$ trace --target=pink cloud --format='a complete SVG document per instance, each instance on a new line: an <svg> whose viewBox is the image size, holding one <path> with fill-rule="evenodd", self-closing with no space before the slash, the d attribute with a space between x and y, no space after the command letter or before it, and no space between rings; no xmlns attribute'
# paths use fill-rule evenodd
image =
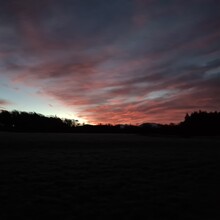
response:
<svg viewBox="0 0 220 220"><path fill-rule="evenodd" d="M210 19L199 19L200 13L194 17L191 24L183 15L190 4L185 1L180 1L176 4L161 5L157 2L152 0L134 0L132 6L126 13L126 19L117 20L118 24L104 23L100 18L98 23L95 18L92 30L72 21L73 17L69 21L64 14L57 20L52 21L49 15L46 20L42 8L46 8L48 13L50 12L50 5L53 1L43 1L39 3L32 1L33 5L28 4L29 0L22 0L14 4L12 9L17 20L16 27L19 44L18 48L9 54L0 51L0 56L4 62L2 74L8 74L7 77L13 80L14 84L23 84L30 87L38 88L39 95L47 97L53 97L64 105L79 110L80 114L92 123L128 123L159 122L163 123L178 122L183 118L186 112L200 109L207 110L219 110L219 80L218 73L211 77L206 73L219 67L218 59L215 65L208 63L214 59L208 55L219 50L219 22L207 15ZM50 23L61 21L61 30ZM166 90L166 95L161 93L161 96L152 96ZM0 105L5 105L8 103L1 100ZM125 21L127 22L120 26L120 22ZM91 22L92 17L86 22ZM99 28L99 22L103 27ZM173 18L177 18L177 23Z"/></svg>
<svg viewBox="0 0 220 220"><path fill-rule="evenodd" d="M113 124L124 123L131 123L133 124L147 122L158 122L163 123L178 122L182 120L186 112L202 109L203 110L215 110L220 108L218 104L216 95L219 91L218 87L218 83L215 79L203 80L203 74L211 68L209 66L187 69L181 74L171 77L166 77L163 72L156 74L150 74L139 78L135 77L128 80L122 77L118 82L117 79L105 77L100 71L98 67L102 60L97 59L97 62L90 62L85 59L83 64L61 65L60 63L50 64L46 64L30 71L20 79L22 83L28 80L33 79L36 85L41 83L42 95L52 97L60 101L64 105L75 108L80 109L80 115L92 123L109 123ZM156 98L152 100L147 98L151 93L159 90L178 91L170 96ZM145 63L133 61L127 67L119 66L121 73L126 73L129 69L140 67ZM44 80L50 80L45 84Z"/></svg>
<svg viewBox="0 0 220 220"><path fill-rule="evenodd" d="M1 99L0 100L0 107L2 108L6 106L11 105L11 102L7 100Z"/></svg>

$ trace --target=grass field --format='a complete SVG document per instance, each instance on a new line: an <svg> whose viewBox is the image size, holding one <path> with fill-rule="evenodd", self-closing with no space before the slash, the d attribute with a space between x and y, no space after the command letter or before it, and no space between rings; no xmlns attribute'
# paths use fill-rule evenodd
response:
<svg viewBox="0 0 220 220"><path fill-rule="evenodd" d="M8 133L0 132L0 196L1 204L0 219L39 219L43 217L57 219L89 219L93 217L97 219L112 219L116 217L123 219L185 219L204 219L211 220L220 218L220 138L192 138L188 139L178 138L147 137L138 135L114 134L60 134Z"/></svg>

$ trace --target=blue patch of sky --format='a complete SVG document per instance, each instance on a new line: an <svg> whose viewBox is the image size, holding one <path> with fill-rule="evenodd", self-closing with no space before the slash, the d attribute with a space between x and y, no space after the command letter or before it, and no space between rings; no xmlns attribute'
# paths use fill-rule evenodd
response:
<svg viewBox="0 0 220 220"><path fill-rule="evenodd" d="M44 96L38 94L38 89L33 87L27 87L22 84L23 85L16 84L12 84L8 78L1 76L0 91L0 98L10 102L11 104L7 106L5 106L5 109L10 111L14 110L39 113L48 116L55 116L63 118L77 119L73 109L72 110L63 106L55 100L51 98L47 97L42 97ZM84 122L83 119L80 121Z"/></svg>

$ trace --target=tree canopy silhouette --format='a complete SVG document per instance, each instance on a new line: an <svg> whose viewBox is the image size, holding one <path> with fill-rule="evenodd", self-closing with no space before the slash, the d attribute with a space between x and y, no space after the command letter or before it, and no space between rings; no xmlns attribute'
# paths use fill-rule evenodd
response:
<svg viewBox="0 0 220 220"><path fill-rule="evenodd" d="M201 111L197 112L194 112L190 114L187 113L185 117L185 120L179 125L182 131L187 134L198 135L219 135L220 133L220 112L214 111L216 112L210 112Z"/></svg>
<svg viewBox="0 0 220 220"><path fill-rule="evenodd" d="M205 135L220 135L220 112L206 112L204 111L194 112L190 114L187 113L184 120L178 124L172 124L165 125L153 123L144 123L140 126L128 125L113 125L109 124L105 125L100 124L98 125L91 125L87 124L79 126L78 120L65 119L61 119L57 117L47 117L41 114L38 114L34 112L28 112L30 113L15 110L10 112L5 110L0 110L0 131L39 132L77 132L100 133L139 133L147 135L182 135L186 136Z"/></svg>
<svg viewBox="0 0 220 220"><path fill-rule="evenodd" d="M43 115L34 112L26 113L28 112L15 111L9 112L3 109L0 113L0 129L2 130L17 131L39 131L43 132L52 131L56 132L61 131L68 131L72 126L72 120L67 119L61 120L60 118L56 117L47 117Z"/></svg>

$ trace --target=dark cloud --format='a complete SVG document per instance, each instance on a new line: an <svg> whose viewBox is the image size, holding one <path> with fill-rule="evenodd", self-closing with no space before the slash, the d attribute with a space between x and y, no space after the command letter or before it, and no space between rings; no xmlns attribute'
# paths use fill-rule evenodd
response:
<svg viewBox="0 0 220 220"><path fill-rule="evenodd" d="M220 3L216 0L194 0L190 1L176 0L161 1L143 0L113 0L108 2L101 0L87 0L83 1L75 0L47 0L41 1L25 0L15 1L0 1L0 76L6 76L15 83L22 83L27 86L37 87L41 95L53 97L68 106L79 109L81 115L92 122L129 123L140 123L144 121L156 121L165 122L181 120L186 112L200 109L209 110L220 110L218 95L219 91L220 55L220 13Z"/></svg>

